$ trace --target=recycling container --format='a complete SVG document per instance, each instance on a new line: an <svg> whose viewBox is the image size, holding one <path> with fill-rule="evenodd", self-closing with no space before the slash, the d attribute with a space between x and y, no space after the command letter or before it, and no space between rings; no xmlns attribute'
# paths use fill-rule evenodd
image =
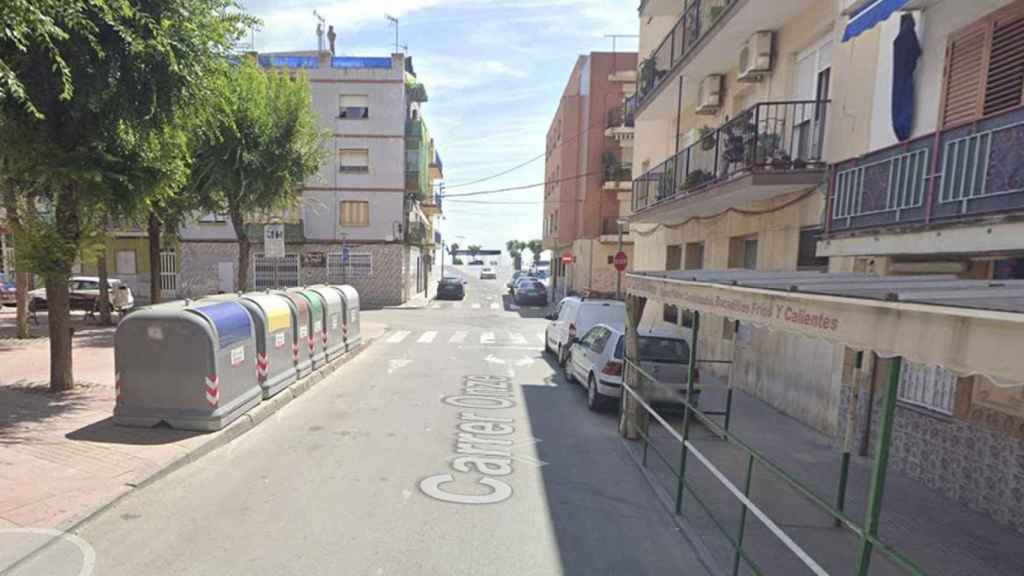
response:
<svg viewBox="0 0 1024 576"><path fill-rule="evenodd" d="M355 288L349 285L333 286L341 293L344 307L344 323L343 332L345 339L347 351L351 351L359 347L361 343L360 320L360 302L358 293Z"/></svg>
<svg viewBox="0 0 1024 576"><path fill-rule="evenodd" d="M324 300L316 293L304 288L293 288L288 290L288 294L296 294L305 299L308 305L309 323L310 328L306 342L308 351L312 362L312 368L316 370L324 366L327 360L321 334L325 330L324 321Z"/></svg>
<svg viewBox="0 0 1024 576"><path fill-rule="evenodd" d="M255 361L257 378L261 386L264 399L270 398L297 380L297 370L292 354L295 335L293 328L293 316L290 302L285 296L263 293L250 293L243 296L237 301L248 310L253 320L256 344L256 356Z"/></svg>
<svg viewBox="0 0 1024 576"><path fill-rule="evenodd" d="M311 321L309 301L299 293L290 291L270 291L269 293L286 298L291 309L293 317L293 331L292 358L295 365L298 378L302 378L313 370L313 357L314 345L309 343L311 332Z"/></svg>
<svg viewBox="0 0 1024 576"><path fill-rule="evenodd" d="M321 334L321 340L325 349L327 360L332 361L345 354L344 323L344 307L341 293L333 287L323 285L310 286L309 291L314 292L324 301L324 329Z"/></svg>
<svg viewBox="0 0 1024 576"><path fill-rule="evenodd" d="M253 369L256 347L253 323L248 311L239 302L202 300L195 302L175 302L149 307L130 314L121 321L115 335L115 380L116 400L113 417L116 423L129 426L153 426L162 421L174 428L189 430L210 431L221 429L259 403L263 394Z"/></svg>

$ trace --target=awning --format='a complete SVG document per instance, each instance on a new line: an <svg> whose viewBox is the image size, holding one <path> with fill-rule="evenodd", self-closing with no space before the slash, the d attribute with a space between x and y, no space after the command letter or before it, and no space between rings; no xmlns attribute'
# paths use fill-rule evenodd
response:
<svg viewBox="0 0 1024 576"><path fill-rule="evenodd" d="M843 36L843 43L872 28L877 24L887 19L890 15L904 6L909 0L870 0L851 14Z"/></svg>
<svg viewBox="0 0 1024 576"><path fill-rule="evenodd" d="M751 323L756 326L843 344L858 350L871 350L884 356L902 356L914 362L944 367L964 375L982 374L999 386L1024 384L1024 354L1019 354L1019 343L1024 341L1024 281L962 281L952 277L882 277L864 274L830 274L809 272L688 271L628 274L630 294L677 306Z"/></svg>

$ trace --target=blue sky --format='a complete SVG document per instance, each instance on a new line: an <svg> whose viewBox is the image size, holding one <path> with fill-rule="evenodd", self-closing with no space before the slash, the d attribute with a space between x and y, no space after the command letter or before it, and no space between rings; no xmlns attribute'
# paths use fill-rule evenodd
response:
<svg viewBox="0 0 1024 576"><path fill-rule="evenodd" d="M257 51L315 49L316 43L314 9L337 30L338 55L384 56L393 50L394 29L385 18L386 13L400 18L400 42L407 45L420 79L425 83L430 99L424 116L441 152L447 183L453 185L495 174L544 153L546 132L569 74L579 54L611 50L611 42L604 34L636 34L638 0L344 0L332 3L313 0L241 0L246 9L263 20L263 28L255 33ZM542 204L492 205L449 202L445 205L446 220L441 224L448 242L503 247L506 240L541 238ZM450 193L497 189L543 182L543 158L509 174L477 185L452 188ZM497 202L541 202L543 187L473 198ZM634 40L618 40L618 51L636 50Z"/></svg>

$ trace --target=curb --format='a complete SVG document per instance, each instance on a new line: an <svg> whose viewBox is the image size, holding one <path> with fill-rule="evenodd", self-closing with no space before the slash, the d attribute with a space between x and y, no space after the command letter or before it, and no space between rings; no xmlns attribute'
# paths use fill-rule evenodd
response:
<svg viewBox="0 0 1024 576"><path fill-rule="evenodd" d="M88 524L138 490L150 485L173 472L228 444L253 429L272 415L301 396L356 357L376 342L380 337L364 339L359 349L347 353L288 387L270 399L264 401L220 431L214 432L214 436L191 451L170 462L137 483L127 485L130 489L92 511L85 516L65 526L59 526L55 529L70 533L78 532ZM11 569L50 544L48 543L10 566Z"/></svg>

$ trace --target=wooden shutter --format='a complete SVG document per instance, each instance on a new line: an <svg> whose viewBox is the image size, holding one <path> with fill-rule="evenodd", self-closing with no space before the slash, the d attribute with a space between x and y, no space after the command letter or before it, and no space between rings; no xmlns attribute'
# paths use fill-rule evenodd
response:
<svg viewBox="0 0 1024 576"><path fill-rule="evenodd" d="M984 105L984 115L995 114L1009 110L1020 105L1024 96L1024 14L1024 10L1017 9L994 21L992 29Z"/></svg>
<svg viewBox="0 0 1024 576"><path fill-rule="evenodd" d="M945 127L975 119L981 112L981 101L984 85L984 63L987 40L987 32L984 23L979 23L950 37L947 49L944 88L941 112L941 125Z"/></svg>

